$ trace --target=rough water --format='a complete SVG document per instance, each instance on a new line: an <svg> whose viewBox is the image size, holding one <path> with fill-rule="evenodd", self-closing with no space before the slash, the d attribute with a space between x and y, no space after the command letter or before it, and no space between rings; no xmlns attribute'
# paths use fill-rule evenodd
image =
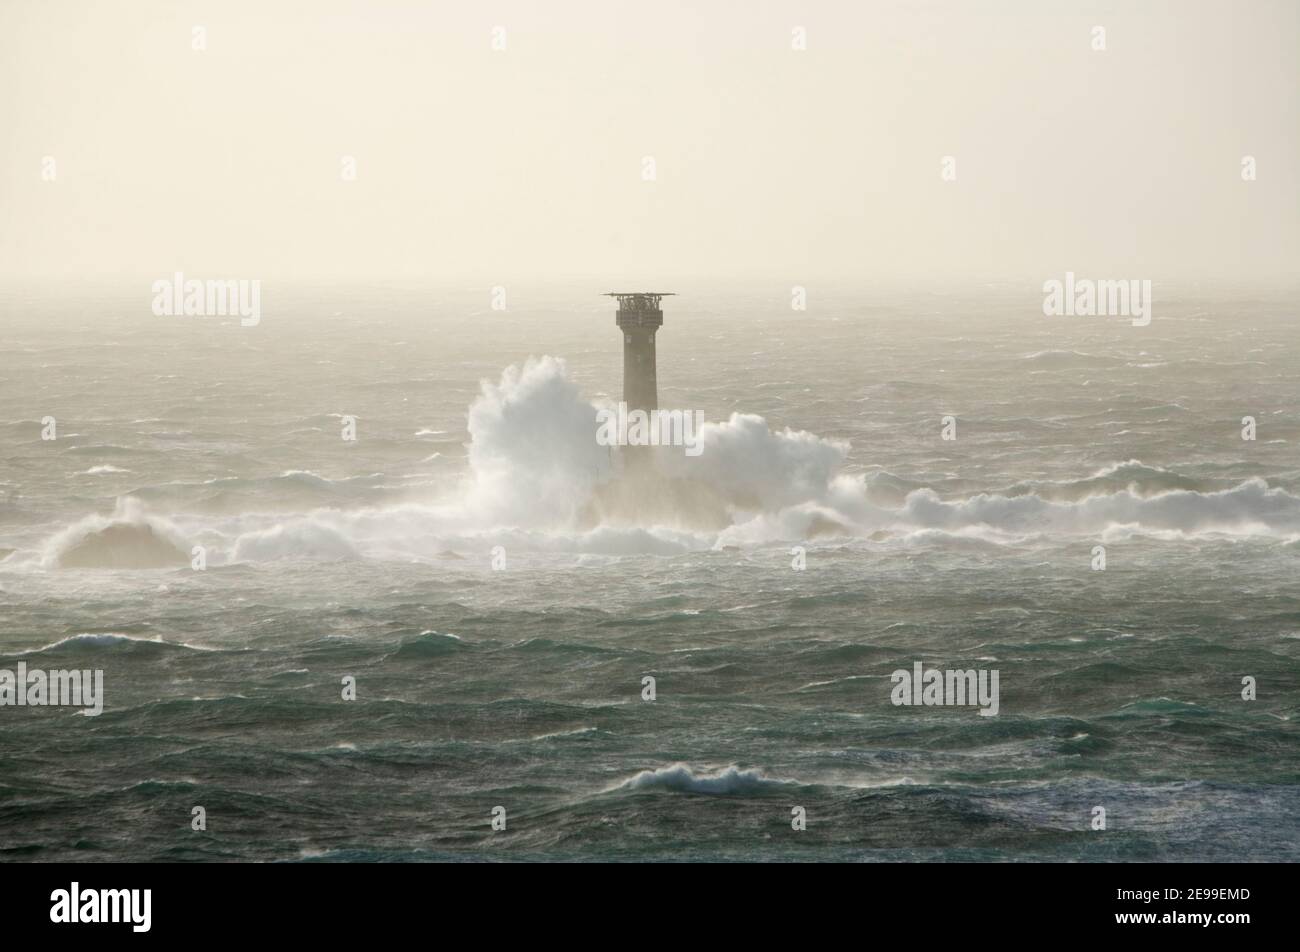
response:
<svg viewBox="0 0 1300 952"><path fill-rule="evenodd" d="M488 290L263 292L263 319L153 317L146 294L5 294L0 306L0 668L103 669L104 712L92 718L71 707L0 707L0 856L12 860L696 860L1300 860L1300 422L1295 295L1156 287L1155 321L1044 317L1036 286L904 294L866 287L816 294L807 312L790 311L788 288L683 287L666 305L658 352L661 407L702 410L708 423L698 459L664 447L657 464L677 488L636 508L609 451L593 442L594 412L621 392L621 346L604 286L513 290L508 312L490 310ZM1000 710L892 705L890 673L914 664L1000 671ZM956 418L956 440L942 440L943 416ZM1257 680L1258 699L1242 700L1244 677ZM1243 416L1256 419L1256 440L1242 440ZM206 809L206 830L191 829L193 807ZM806 809L806 830L792 830L792 808ZM56 418L57 439L42 439L44 417Z"/></svg>

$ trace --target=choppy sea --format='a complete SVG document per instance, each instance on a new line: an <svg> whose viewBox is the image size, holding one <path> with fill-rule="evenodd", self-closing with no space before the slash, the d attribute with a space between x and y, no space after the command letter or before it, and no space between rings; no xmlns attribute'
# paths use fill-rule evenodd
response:
<svg viewBox="0 0 1300 952"><path fill-rule="evenodd" d="M712 289L704 282L667 301L658 346L660 405L703 412L700 456L664 447L658 466L676 488L639 506L635 493L618 493L619 457L592 440L594 407L620 398L622 349L604 287L517 289L506 312L491 310L488 289L263 290L263 319L154 317L147 293L5 293L0 310L0 668L102 669L105 709L0 706L0 857L11 860L1300 860L1300 364L1294 295L1158 288L1154 320L1044 317L1037 287L996 286L959 293L835 290L792 312L787 288ZM925 667L999 671L1000 710L891 704L892 671Z"/></svg>

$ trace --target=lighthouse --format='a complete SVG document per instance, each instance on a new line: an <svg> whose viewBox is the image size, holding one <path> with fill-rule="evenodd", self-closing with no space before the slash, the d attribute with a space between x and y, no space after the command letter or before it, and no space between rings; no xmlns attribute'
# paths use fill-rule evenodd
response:
<svg viewBox="0 0 1300 952"><path fill-rule="evenodd" d="M664 321L660 304L663 297L672 296L673 292L610 292L605 295L618 299L616 322L623 335L624 376L623 399L629 412L638 409L648 412L658 409L657 392L655 334Z"/></svg>

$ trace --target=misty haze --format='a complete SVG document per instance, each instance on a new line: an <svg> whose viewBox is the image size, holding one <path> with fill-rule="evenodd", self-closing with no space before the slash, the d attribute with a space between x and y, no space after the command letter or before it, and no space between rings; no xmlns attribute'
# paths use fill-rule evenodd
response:
<svg viewBox="0 0 1300 952"><path fill-rule="evenodd" d="M370 4L58 3L0 6L0 608L0 858L33 861L503 860L1292 861L1300 858L1300 429L1297 7L1263 0L1231 18L1231 3L818 3L785 9L742 3Z"/></svg>

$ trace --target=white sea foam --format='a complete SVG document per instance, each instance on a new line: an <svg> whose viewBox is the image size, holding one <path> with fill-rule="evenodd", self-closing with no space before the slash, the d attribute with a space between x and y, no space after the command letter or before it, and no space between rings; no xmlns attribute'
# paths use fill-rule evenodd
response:
<svg viewBox="0 0 1300 952"><path fill-rule="evenodd" d="M584 396L559 359L545 357L507 368L498 382L486 382L468 411L469 467L460 485L427 499L353 506L294 513L253 511L219 516L151 516L138 500L128 500L112 518L88 517L61 533L47 546L47 563L110 568L184 564L191 539L202 537L215 565L226 561L329 560L360 558L434 559L445 550L486 553L498 544L511 551L610 556L658 554L825 538L867 538L886 544L987 548L1023 544L1042 538L1144 535L1155 538L1225 535L1294 539L1300 532L1300 498L1259 478L1218 486L1131 459L1072 480L1029 482L956 497L890 474L850 475L841 472L849 446L802 431L772 429L760 415L738 413L702 428L700 457L664 452L655 459L660 476L630 492L607 448L595 442L597 405ZM316 487L354 486L362 494L383 490L383 473L332 481L308 471L288 471L271 480Z"/></svg>
<svg viewBox="0 0 1300 952"><path fill-rule="evenodd" d="M235 542L233 554L234 561L271 561L294 558L322 561L332 561L356 558L358 551L339 529L323 521L309 517L242 534Z"/></svg>
<svg viewBox="0 0 1300 952"><path fill-rule="evenodd" d="M40 647L16 653L16 656L36 654L68 647L89 647L102 648L134 642L153 644L163 643L161 637L143 638L120 633L108 632L97 633L87 632L66 637Z"/></svg>
<svg viewBox="0 0 1300 952"><path fill-rule="evenodd" d="M618 789L637 790L667 790L675 792L715 795L753 795L788 790L799 785L800 781L772 778L755 769L742 769L734 765L712 772L698 772L686 764L676 764L668 767L643 771L622 783Z"/></svg>
<svg viewBox="0 0 1300 952"><path fill-rule="evenodd" d="M139 569L177 567L188 563L189 556L181 534L169 520L148 516L135 500L120 500L114 513L109 516L92 515L81 519L53 537L44 548L43 563L48 567L106 569Z"/></svg>

